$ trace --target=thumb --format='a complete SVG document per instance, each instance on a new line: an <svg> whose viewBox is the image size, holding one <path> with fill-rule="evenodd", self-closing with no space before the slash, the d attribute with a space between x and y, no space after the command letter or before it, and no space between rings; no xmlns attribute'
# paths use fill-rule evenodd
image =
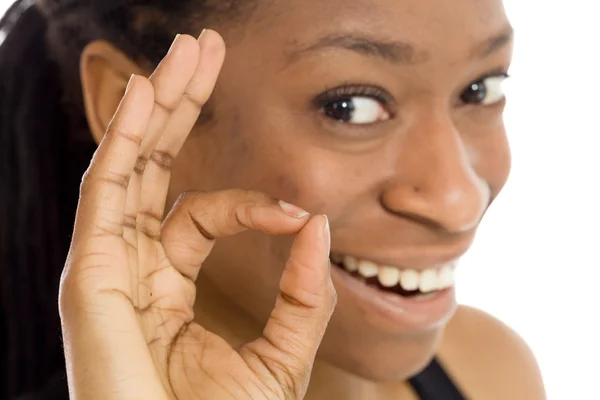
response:
<svg viewBox="0 0 600 400"><path fill-rule="evenodd" d="M327 216L321 215L312 218L298 234L292 248L291 255L286 265L280 281L280 292L274 308L263 332L263 337L243 347L241 353L251 367L256 370L258 376L263 376L265 372L274 379L284 392L286 398L303 398L307 388L313 363L327 325L333 312L336 302L336 294L331 280L329 259L330 245L330 231Z"/></svg>

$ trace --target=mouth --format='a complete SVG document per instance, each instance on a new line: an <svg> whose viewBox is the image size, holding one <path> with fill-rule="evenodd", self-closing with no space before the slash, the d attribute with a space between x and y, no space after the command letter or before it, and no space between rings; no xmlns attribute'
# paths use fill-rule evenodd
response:
<svg viewBox="0 0 600 400"><path fill-rule="evenodd" d="M332 253L330 258L333 265L370 286L386 292L394 293L401 296L417 300L432 296L437 292L454 286L455 276L455 263L447 263L436 268L428 268L423 270L405 269L393 266L380 265L372 261L357 258L353 256L337 254Z"/></svg>
<svg viewBox="0 0 600 400"><path fill-rule="evenodd" d="M456 260L423 269L406 268L396 265L385 265L354 256L331 252L332 275L339 296L355 300L354 307L362 311L363 315L372 322L394 331L420 331L438 327L448 320L455 310L456 304L454 292Z"/></svg>

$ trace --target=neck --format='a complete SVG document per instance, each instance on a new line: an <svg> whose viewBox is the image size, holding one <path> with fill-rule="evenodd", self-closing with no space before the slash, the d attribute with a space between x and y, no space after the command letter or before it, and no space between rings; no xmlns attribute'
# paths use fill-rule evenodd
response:
<svg viewBox="0 0 600 400"><path fill-rule="evenodd" d="M359 400L363 399L378 400L401 400L418 399L410 386L407 381L395 382L373 382L349 373L321 360L317 360L314 365L309 388L305 400L341 399L350 400Z"/></svg>
<svg viewBox="0 0 600 400"><path fill-rule="evenodd" d="M233 347L237 347L255 339L262 334L263 324L250 316L220 291L206 276L201 273L197 282L197 296L195 310L195 321L208 330L222 337ZM336 367L318 357L314 364L309 389L305 399L310 400L335 399L365 399L380 400L389 399L411 399L415 398L407 382L378 383L367 380Z"/></svg>

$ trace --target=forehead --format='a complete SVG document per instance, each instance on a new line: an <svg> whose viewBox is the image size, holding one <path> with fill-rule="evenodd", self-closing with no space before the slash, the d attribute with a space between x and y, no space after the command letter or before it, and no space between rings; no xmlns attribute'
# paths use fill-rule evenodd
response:
<svg viewBox="0 0 600 400"><path fill-rule="evenodd" d="M474 46L488 38L506 31L508 23L501 0L304 0L266 0L258 11L260 22L257 29L270 31L272 41L281 42L289 52L313 45L320 39L332 34L337 35L360 33L367 36L410 45L417 52L411 56L421 58L429 51L436 52L451 45L454 53L471 52Z"/></svg>

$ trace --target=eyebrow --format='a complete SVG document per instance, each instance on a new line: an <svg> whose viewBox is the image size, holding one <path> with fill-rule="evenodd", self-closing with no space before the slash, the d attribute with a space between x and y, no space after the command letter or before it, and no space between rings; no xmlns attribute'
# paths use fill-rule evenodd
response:
<svg viewBox="0 0 600 400"><path fill-rule="evenodd" d="M398 41L387 41L360 34L334 34L319 38L314 44L296 51L294 56L304 53L317 51L329 48L338 48L352 51L368 57L376 56L394 64L411 64L415 62L415 48L412 44Z"/></svg>
<svg viewBox="0 0 600 400"><path fill-rule="evenodd" d="M501 50L513 41L514 31L511 25L507 25L500 33L493 36L482 42L474 47L471 52L471 58L484 58L489 56Z"/></svg>
<svg viewBox="0 0 600 400"><path fill-rule="evenodd" d="M320 38L314 43L306 47L294 50L290 54L293 59L304 53L315 52L323 49L332 48L345 49L369 57L377 57L394 64L404 64L409 65L427 60L430 56L426 51L418 51L415 46L411 43L399 41L391 41L357 33L349 34L333 34L324 36ZM475 45L470 52L471 58L485 58L499 51L512 41L513 35L513 28L509 25L499 33Z"/></svg>

